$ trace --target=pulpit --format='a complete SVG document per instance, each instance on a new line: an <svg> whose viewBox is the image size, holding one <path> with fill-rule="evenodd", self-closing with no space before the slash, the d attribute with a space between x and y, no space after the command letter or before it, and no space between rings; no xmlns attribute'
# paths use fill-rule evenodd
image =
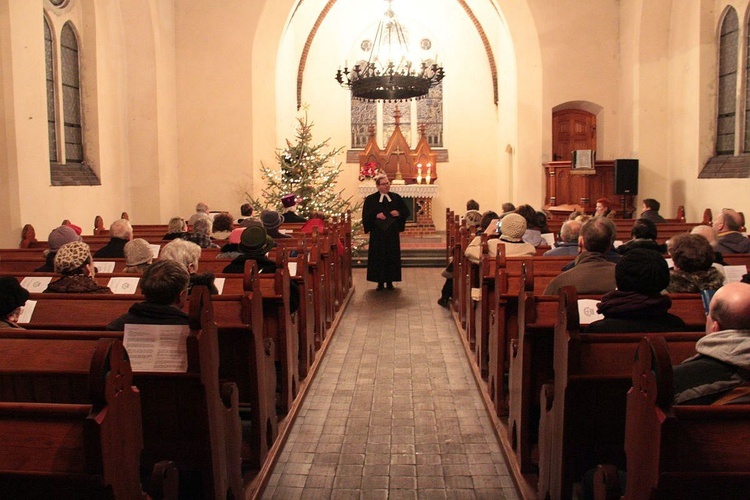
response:
<svg viewBox="0 0 750 500"><path fill-rule="evenodd" d="M395 128L384 149L380 148L376 142L374 129L371 125L369 139L364 149L359 155L360 169L373 166L386 173L391 181L391 191L401 195L412 208L412 218L407 222L404 234L408 236L427 236L437 234L432 215L432 199L438 195L438 186L434 184L438 177L436 153L432 151L424 135L424 126L420 126L420 137L415 149L410 148L400 128L400 113L397 106L394 112ZM358 192L363 198L377 190L373 179L366 179L359 185Z"/></svg>
<svg viewBox="0 0 750 500"><path fill-rule="evenodd" d="M572 207L567 212L577 208L590 214L595 211L596 200L600 198L608 198L611 210L615 210L618 217L627 218L631 217L635 210L632 195L616 195L614 187L614 161L596 161L593 169L589 168L581 170L572 168L570 161L559 161L544 163L546 185L545 208L555 216L559 214L562 219L566 210L557 210L557 207Z"/></svg>

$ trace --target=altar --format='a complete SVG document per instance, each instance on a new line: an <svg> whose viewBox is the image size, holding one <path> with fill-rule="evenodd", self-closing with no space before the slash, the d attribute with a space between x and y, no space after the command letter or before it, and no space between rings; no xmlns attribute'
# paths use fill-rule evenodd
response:
<svg viewBox="0 0 750 500"><path fill-rule="evenodd" d="M369 174L374 171L385 172L391 181L391 191L402 196L412 212L411 218L407 220L404 235L415 237L433 236L437 234L432 213L432 199L438 196L438 186L434 183L438 177L436 153L432 151L424 136L424 126L420 127L420 138L415 148L411 149L400 129L400 113L397 106L394 112L395 128L384 149L378 146L375 137L374 127L370 126L370 136L364 149L359 155L360 172ZM373 179L364 179L361 175L358 193L363 198L377 190Z"/></svg>

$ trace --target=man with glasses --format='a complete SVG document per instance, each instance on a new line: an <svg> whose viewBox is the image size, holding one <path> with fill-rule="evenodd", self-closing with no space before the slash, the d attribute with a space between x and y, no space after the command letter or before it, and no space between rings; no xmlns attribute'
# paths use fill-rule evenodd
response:
<svg viewBox="0 0 750 500"><path fill-rule="evenodd" d="M393 290L393 281L401 281L400 234L405 228L406 219L410 216L410 212L400 195L390 192L390 183L388 177L384 174L380 174L374 178L378 191L366 197L364 202L362 216L364 231L369 234L367 280L378 284L376 290L379 291L384 289Z"/></svg>

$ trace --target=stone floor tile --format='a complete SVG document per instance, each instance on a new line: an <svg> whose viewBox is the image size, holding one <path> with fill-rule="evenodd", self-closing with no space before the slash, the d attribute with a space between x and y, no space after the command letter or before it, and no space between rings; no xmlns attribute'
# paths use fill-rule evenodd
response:
<svg viewBox="0 0 750 500"><path fill-rule="evenodd" d="M356 289L317 373L263 494L264 499L326 498L387 500L410 499L473 499L518 498L488 417L450 314L434 303L443 281L436 269L406 268L394 294L379 294L364 280L365 270L356 268L353 273Z"/></svg>

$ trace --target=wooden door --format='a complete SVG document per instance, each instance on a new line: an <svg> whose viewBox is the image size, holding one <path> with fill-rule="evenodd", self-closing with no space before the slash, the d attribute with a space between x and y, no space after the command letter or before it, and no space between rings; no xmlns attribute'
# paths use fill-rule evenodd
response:
<svg viewBox="0 0 750 500"><path fill-rule="evenodd" d="M596 116L583 110L572 109L553 112L553 129L552 133L553 153L553 161L571 161L571 151L576 150L596 149Z"/></svg>

